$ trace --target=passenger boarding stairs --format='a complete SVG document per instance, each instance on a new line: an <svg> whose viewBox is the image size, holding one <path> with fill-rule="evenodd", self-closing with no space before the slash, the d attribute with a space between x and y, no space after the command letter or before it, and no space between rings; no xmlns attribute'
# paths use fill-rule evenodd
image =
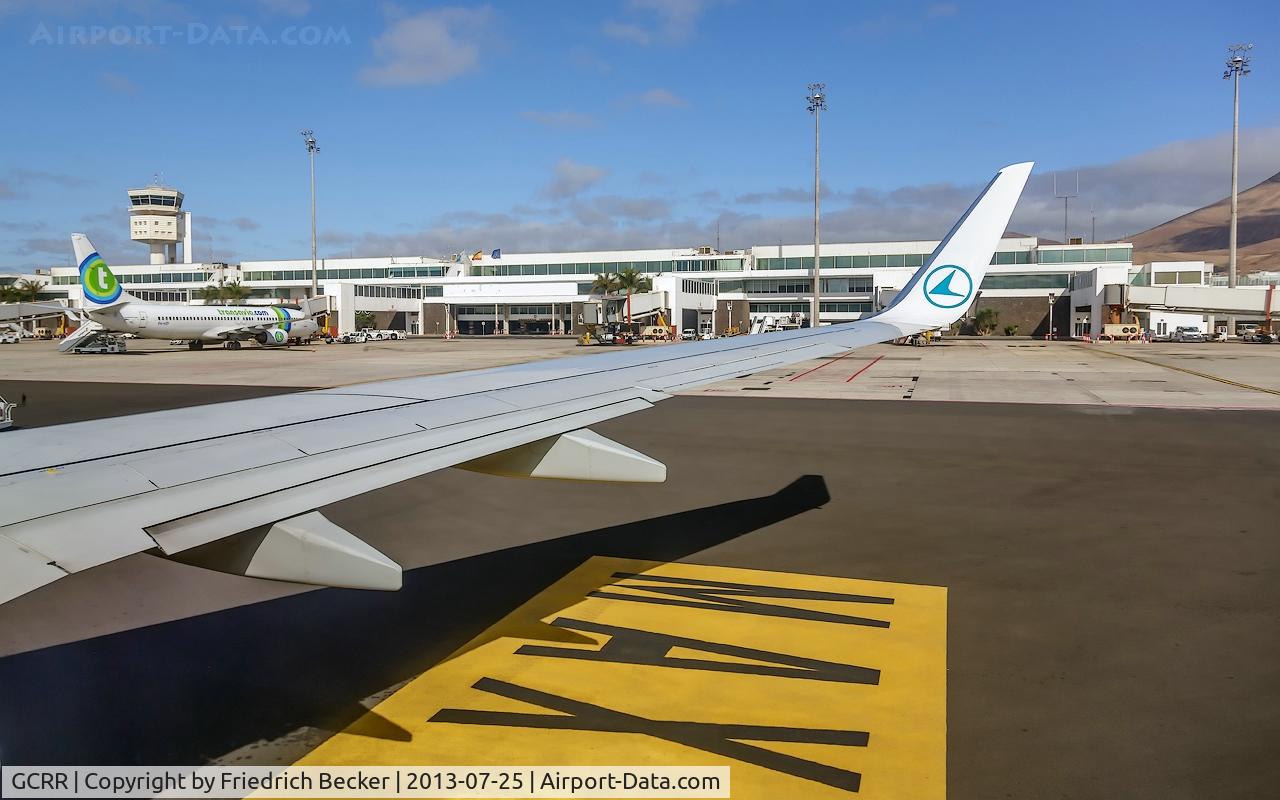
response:
<svg viewBox="0 0 1280 800"><path fill-rule="evenodd" d="M91 344L101 337L110 334L100 323L85 319L77 330L68 335L58 344L57 351L63 353L72 352L74 348L86 346Z"/></svg>

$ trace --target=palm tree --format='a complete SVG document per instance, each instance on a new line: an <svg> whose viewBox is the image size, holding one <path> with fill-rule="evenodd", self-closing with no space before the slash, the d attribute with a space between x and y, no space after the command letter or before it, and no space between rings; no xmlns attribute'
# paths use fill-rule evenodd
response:
<svg viewBox="0 0 1280 800"><path fill-rule="evenodd" d="M18 296L19 301L26 300L33 302L37 301L43 288L43 283L29 279L24 279L15 284L14 289Z"/></svg>
<svg viewBox="0 0 1280 800"><path fill-rule="evenodd" d="M603 322L607 322L608 299L610 295L616 293L621 287L618 274L605 272L596 275L591 287L590 295L600 294L602 301Z"/></svg>
<svg viewBox="0 0 1280 800"><path fill-rule="evenodd" d="M211 284L194 291L194 296L209 303L215 303L226 304L243 301L251 295L252 291L237 281L226 282L221 278L216 286Z"/></svg>
<svg viewBox="0 0 1280 800"><path fill-rule="evenodd" d="M631 325L631 296L633 292L649 292L652 288L652 280L632 267L627 267L617 273L615 277L618 283L618 289L626 291L627 311L627 324Z"/></svg>
<svg viewBox="0 0 1280 800"><path fill-rule="evenodd" d="M253 292L248 288L241 285L240 280L235 280L223 285L223 296L228 303L245 301Z"/></svg>
<svg viewBox="0 0 1280 800"><path fill-rule="evenodd" d="M984 308L979 310L974 315L973 319L975 331L981 335L986 335L997 329L999 314L997 310L992 308Z"/></svg>
<svg viewBox="0 0 1280 800"><path fill-rule="evenodd" d="M224 294L225 284L220 280L217 286L211 284L196 290L194 293L197 298L203 300L207 303L221 303L224 299Z"/></svg>
<svg viewBox="0 0 1280 800"><path fill-rule="evenodd" d="M14 303L19 302L20 297L18 292L12 285L0 285L0 304L9 303Z"/></svg>

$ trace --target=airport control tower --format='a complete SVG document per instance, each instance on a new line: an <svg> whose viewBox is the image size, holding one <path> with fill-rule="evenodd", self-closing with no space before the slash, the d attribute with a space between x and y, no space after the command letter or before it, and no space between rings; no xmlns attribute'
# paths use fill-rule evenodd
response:
<svg viewBox="0 0 1280 800"><path fill-rule="evenodd" d="M180 242L183 246L183 261L190 264L192 260L191 231L191 214L182 210L183 193L173 188L162 186L157 179L153 184L143 188L128 190L130 205L130 231L132 240L148 244L150 248L150 264L157 265L177 263L177 247Z"/></svg>

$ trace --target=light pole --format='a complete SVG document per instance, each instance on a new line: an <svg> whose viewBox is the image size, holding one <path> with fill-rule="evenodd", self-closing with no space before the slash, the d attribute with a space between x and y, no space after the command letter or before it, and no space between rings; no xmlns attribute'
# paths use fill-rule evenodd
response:
<svg viewBox="0 0 1280 800"><path fill-rule="evenodd" d="M1251 73L1249 67L1251 58L1248 52L1253 48L1253 44L1236 44L1228 48L1230 55L1226 62L1227 67L1223 75L1223 79L1232 79L1234 84L1231 195L1228 286L1234 288L1237 284L1237 231L1238 197L1239 134L1240 77Z"/></svg>
<svg viewBox="0 0 1280 800"><path fill-rule="evenodd" d="M1079 196L1079 176L1077 169L1076 174L1076 187L1074 193L1069 193L1064 190L1063 193L1059 194L1057 184L1057 175L1055 171L1053 179L1054 194L1055 198L1064 200L1064 237L1062 243L1064 245L1070 245L1069 230L1069 200Z"/></svg>
<svg viewBox="0 0 1280 800"><path fill-rule="evenodd" d="M311 259L312 263L311 276L311 290L310 297L314 298L318 296L317 247L316 222L315 160L315 154L320 151L313 132L310 128L300 132L304 138L310 163L311 205Z"/></svg>
<svg viewBox="0 0 1280 800"><path fill-rule="evenodd" d="M820 273L820 113L826 109L825 83L811 83L807 85L809 92L807 110L814 115L815 125L814 214L813 296L811 314L811 327L817 328L819 324L821 294Z"/></svg>

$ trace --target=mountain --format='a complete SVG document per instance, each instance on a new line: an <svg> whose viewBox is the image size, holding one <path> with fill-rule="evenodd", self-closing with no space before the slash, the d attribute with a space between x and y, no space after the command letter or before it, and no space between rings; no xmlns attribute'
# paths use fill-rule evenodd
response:
<svg viewBox="0 0 1280 800"><path fill-rule="evenodd" d="M1228 260L1230 197L1188 213L1131 237L1134 248L1133 264L1167 260L1202 260L1210 262L1224 270ZM1240 273L1266 269L1280 269L1280 172L1265 181L1240 193L1238 199L1238 219L1237 266Z"/></svg>

